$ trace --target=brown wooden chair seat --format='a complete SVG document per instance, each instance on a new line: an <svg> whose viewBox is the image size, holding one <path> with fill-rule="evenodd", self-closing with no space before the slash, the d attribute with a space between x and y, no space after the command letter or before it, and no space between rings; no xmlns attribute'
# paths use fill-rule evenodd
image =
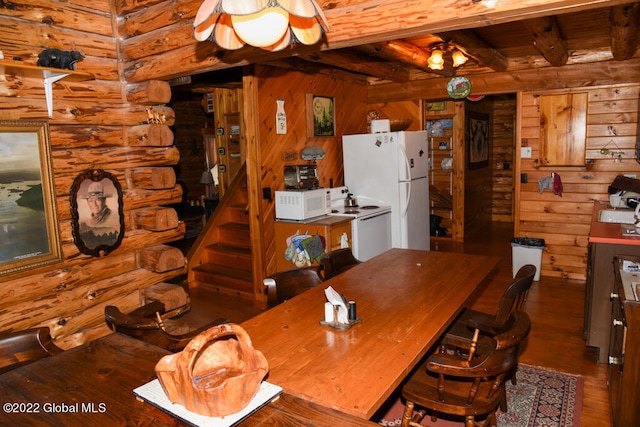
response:
<svg viewBox="0 0 640 427"><path fill-rule="evenodd" d="M335 276L349 269L362 262L354 256L350 248L342 248L327 253L320 259L320 263L322 266L325 280Z"/></svg>
<svg viewBox="0 0 640 427"><path fill-rule="evenodd" d="M323 282L323 278L320 276L321 266L311 266L287 270L273 274L263 280L268 299L269 308L285 301Z"/></svg>
<svg viewBox="0 0 640 427"><path fill-rule="evenodd" d="M0 334L0 374L47 357L63 352L63 350L54 344L50 335L50 329L47 327L39 327L30 329Z"/></svg>
<svg viewBox="0 0 640 427"><path fill-rule="evenodd" d="M497 425L495 413L499 405L505 398L505 382L512 369L517 365L519 346L528 335L531 325L528 315L523 311L518 310L511 314L507 323L506 331L493 337L482 337L477 341L474 352L471 346L464 348L465 356L460 357L460 353L449 347L446 352L434 354L412 374L402 389L401 394L406 401L403 417L402 427L423 427L418 423L425 415L428 409L431 413L432 422L437 420L439 412L464 417L466 427L477 426L476 417L486 415L486 425ZM414 412L416 406L424 408Z"/></svg>
<svg viewBox="0 0 640 427"><path fill-rule="evenodd" d="M184 311L174 311L170 313L165 313L164 304L158 301L153 301L127 314L123 313L115 306L105 306L105 319L114 332L119 332L174 352L181 351L191 339L208 328L227 322L225 318L218 318L201 327L192 328L184 322L174 319L184 314Z"/></svg>

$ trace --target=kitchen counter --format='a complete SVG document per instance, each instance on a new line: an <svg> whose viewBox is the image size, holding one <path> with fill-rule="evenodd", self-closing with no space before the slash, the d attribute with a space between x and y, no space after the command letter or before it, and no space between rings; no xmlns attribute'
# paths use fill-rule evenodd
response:
<svg viewBox="0 0 640 427"><path fill-rule="evenodd" d="M323 226L333 226L338 225L345 222L349 222L353 219L351 217L331 215L330 213L326 215L305 220L299 220L301 221L294 220L276 219L276 222L280 222L287 223L304 225Z"/></svg>
<svg viewBox="0 0 640 427"><path fill-rule="evenodd" d="M594 202L593 212L589 236L589 254L587 274L584 326L584 337L586 345L597 349L597 359L599 363L608 363L610 339L611 294L614 286L614 274L613 261L615 256L640 256L640 237L623 235L622 228L628 224L598 222L599 212L604 209L611 209L608 203L602 202Z"/></svg>
<svg viewBox="0 0 640 427"><path fill-rule="evenodd" d="M610 204L603 202L595 202L594 205L590 230L589 237L589 243L596 243L618 244L627 245L640 245L640 236L636 237L632 236L624 236L622 233L622 228L623 224L600 222L598 220L599 212L604 209L611 209Z"/></svg>

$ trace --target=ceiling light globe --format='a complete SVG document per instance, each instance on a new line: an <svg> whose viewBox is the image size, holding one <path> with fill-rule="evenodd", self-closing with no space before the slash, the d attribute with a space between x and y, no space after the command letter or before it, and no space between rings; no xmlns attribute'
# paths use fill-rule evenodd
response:
<svg viewBox="0 0 640 427"><path fill-rule="evenodd" d="M429 68L436 70L442 70L444 66L444 64L443 55L441 51L437 50L433 50L429 59L428 60L428 64Z"/></svg>
<svg viewBox="0 0 640 427"><path fill-rule="evenodd" d="M453 66L456 67L462 65L467 62L468 58L461 52L457 50L453 52L452 56Z"/></svg>
<svg viewBox="0 0 640 427"><path fill-rule="evenodd" d="M259 12L248 15L233 15L231 19L233 27L237 35L248 44L257 47L267 47L273 45L281 39L287 30L289 23L289 13L285 10L279 7L267 7Z"/></svg>

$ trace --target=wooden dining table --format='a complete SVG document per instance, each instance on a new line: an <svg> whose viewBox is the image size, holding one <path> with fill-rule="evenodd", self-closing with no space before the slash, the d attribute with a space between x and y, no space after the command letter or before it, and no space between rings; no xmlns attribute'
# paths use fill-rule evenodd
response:
<svg viewBox="0 0 640 427"><path fill-rule="evenodd" d="M272 425L327 427L336 425L375 426L369 419L424 355L497 264L498 258L438 252L429 252L393 249L243 323L256 348L264 353L269 363L268 381L283 387L284 394L243 421L240 426L253 427ZM57 426L181 426L186 424L168 413L135 397L133 390L156 378L155 365L169 351L122 334L114 333L85 344L0 375L0 425ZM324 315L325 290L328 285L356 302L362 322L346 330L339 330L319 324Z"/></svg>
<svg viewBox="0 0 640 427"><path fill-rule="evenodd" d="M114 426L185 426L190 425L168 413L136 397L133 390L156 378L154 366L169 351L119 333L114 333L58 354L21 367L0 375L0 426L54 427L83 426L109 427ZM239 424L243 427L280 426L297 426L330 427L337 426L372 427L376 424L284 393Z"/></svg>
<svg viewBox="0 0 640 427"><path fill-rule="evenodd" d="M287 394L364 419L370 419L425 355L494 270L499 260L495 257L444 252L401 249L391 249L332 278L318 286L246 321L242 325L249 335L255 348L263 352L269 363L268 381L282 387ZM319 323L324 319L325 289L329 286L349 300L355 301L357 315L362 321L345 330L341 330Z"/></svg>

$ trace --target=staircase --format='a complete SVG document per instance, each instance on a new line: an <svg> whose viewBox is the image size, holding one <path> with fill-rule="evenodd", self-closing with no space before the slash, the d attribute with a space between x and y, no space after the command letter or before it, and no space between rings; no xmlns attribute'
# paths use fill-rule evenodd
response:
<svg viewBox="0 0 640 427"><path fill-rule="evenodd" d="M254 301L254 294L248 204L246 166L237 174L225 195L219 203L200 235L187 255L188 263L188 283L190 289L199 288L242 297Z"/></svg>

